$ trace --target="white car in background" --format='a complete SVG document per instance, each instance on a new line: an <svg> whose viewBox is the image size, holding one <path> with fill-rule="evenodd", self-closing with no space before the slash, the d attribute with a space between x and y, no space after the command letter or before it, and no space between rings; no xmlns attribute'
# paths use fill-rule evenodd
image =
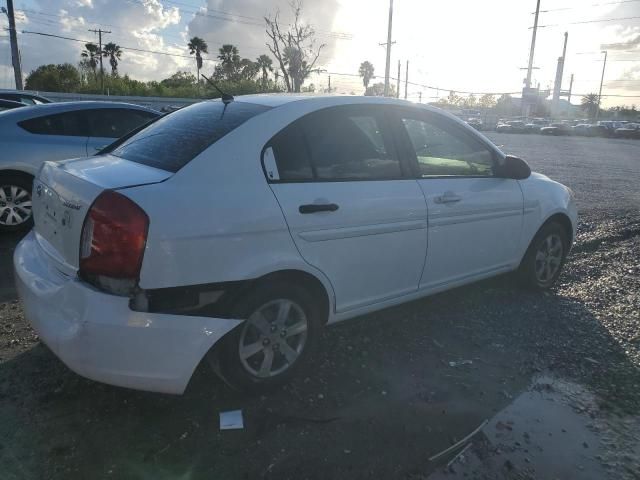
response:
<svg viewBox="0 0 640 480"><path fill-rule="evenodd" d="M197 365L206 358L229 384L254 391L286 381L302 366L319 339L323 326L516 269L525 283L536 288L549 288L557 279L575 236L577 213L570 189L530 170L525 161L506 155L470 126L438 109L391 99L367 97L303 97L267 95L198 103L170 114L109 148L110 152L84 159L45 163L35 182L34 207L35 227L16 248L14 258L17 285L26 316L42 339L72 370L94 380L137 389L180 394L184 391Z"/></svg>
<svg viewBox="0 0 640 480"><path fill-rule="evenodd" d="M92 155L128 132L158 117L160 113L145 107L125 103L111 102L79 102L48 103L5 111L0 114L0 209L0 233L25 229L31 225L31 188L33 179L43 162L49 160L59 160Z"/></svg>

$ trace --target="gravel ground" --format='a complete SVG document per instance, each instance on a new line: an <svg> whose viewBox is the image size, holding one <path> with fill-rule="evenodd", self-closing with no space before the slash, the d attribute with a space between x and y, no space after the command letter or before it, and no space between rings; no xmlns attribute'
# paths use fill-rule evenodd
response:
<svg viewBox="0 0 640 480"><path fill-rule="evenodd" d="M599 425L602 453L580 453L601 464L611 478L639 478L640 440L638 436L640 405L640 191L640 141L489 134L493 141L529 161L533 168L570 186L576 192L582 216L577 241L558 287L544 295L517 290L508 275L356 319L326 330L322 352L313 359L313 369L290 385L263 397L245 397L230 391L205 369L198 370L184 397L176 397L130 391L88 381L71 373L40 343L25 322L9 281L0 288L0 337L0 470L2 478L116 478L333 479L378 478L425 479L447 462L428 462L429 458L504 409L542 373L577 383L595 399L591 408L573 407ZM245 430L220 432L217 425L219 411L242 408ZM469 478L536 478L535 472L500 466L488 475ZM9 271L8 257L16 238L0 239L0 272ZM453 367L448 363L471 359L471 363ZM582 478L579 469L564 478ZM568 436L582 450L582 440Z"/></svg>

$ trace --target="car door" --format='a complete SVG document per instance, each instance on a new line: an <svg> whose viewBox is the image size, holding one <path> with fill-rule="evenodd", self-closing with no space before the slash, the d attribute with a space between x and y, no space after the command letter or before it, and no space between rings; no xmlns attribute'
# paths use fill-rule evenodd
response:
<svg viewBox="0 0 640 480"><path fill-rule="evenodd" d="M411 178L409 168L400 159L384 112L377 106L341 106L330 108L310 114L286 128L272 139L263 152L263 165L271 187L282 209L295 244L303 258L321 271L329 278L335 293L336 310L340 312L404 295L417 290L423 267L427 244L427 215L424 197L415 179Z"/></svg>
<svg viewBox="0 0 640 480"><path fill-rule="evenodd" d="M25 158L32 159L39 164L47 160L59 160L86 156L86 144L88 137L86 125L82 111L70 111L68 112L46 115L28 119L18 122L18 126L32 135L23 147Z"/></svg>
<svg viewBox="0 0 640 480"><path fill-rule="evenodd" d="M523 196L518 180L494 177L493 168L498 153L472 131L441 114L415 109L397 110L398 127L405 140L412 163L416 169L419 184L427 201L429 224L427 259L420 284L421 288L436 288L508 270L518 263L518 250L523 220Z"/></svg>
<svg viewBox="0 0 640 480"><path fill-rule="evenodd" d="M87 141L87 155L93 155L112 143L119 138L145 123L156 117L153 113L135 109L117 108L87 109L85 113L89 127L89 131L90 135Z"/></svg>

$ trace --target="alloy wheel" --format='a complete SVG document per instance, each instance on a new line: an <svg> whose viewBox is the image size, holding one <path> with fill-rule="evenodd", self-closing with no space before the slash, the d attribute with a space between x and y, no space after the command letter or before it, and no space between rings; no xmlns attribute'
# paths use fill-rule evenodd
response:
<svg viewBox="0 0 640 480"><path fill-rule="evenodd" d="M264 304L251 314L245 323L239 339L239 354L242 365L247 372L256 377L263 378L270 378L281 374L292 366L302 353L307 340L308 320L302 308L296 303L288 299L277 299Z"/></svg>
<svg viewBox="0 0 640 480"><path fill-rule="evenodd" d="M0 226L15 227L23 224L31 219L32 211L32 201L30 192L26 189L20 186L14 185L0 185Z"/></svg>
<svg viewBox="0 0 640 480"><path fill-rule="evenodd" d="M545 284L551 282L561 267L563 257L564 249L562 240L558 234L553 233L547 236L541 243L535 255L535 272L536 278L541 284Z"/></svg>

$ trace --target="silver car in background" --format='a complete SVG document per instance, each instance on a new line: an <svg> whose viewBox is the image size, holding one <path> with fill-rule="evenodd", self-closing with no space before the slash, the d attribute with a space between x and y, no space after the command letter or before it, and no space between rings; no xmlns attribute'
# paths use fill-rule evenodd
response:
<svg viewBox="0 0 640 480"><path fill-rule="evenodd" d="M126 103L89 101L44 104L0 112L0 233L28 228L31 224L31 191L33 178L44 161L90 156L132 130L158 117L160 113L148 108Z"/></svg>

